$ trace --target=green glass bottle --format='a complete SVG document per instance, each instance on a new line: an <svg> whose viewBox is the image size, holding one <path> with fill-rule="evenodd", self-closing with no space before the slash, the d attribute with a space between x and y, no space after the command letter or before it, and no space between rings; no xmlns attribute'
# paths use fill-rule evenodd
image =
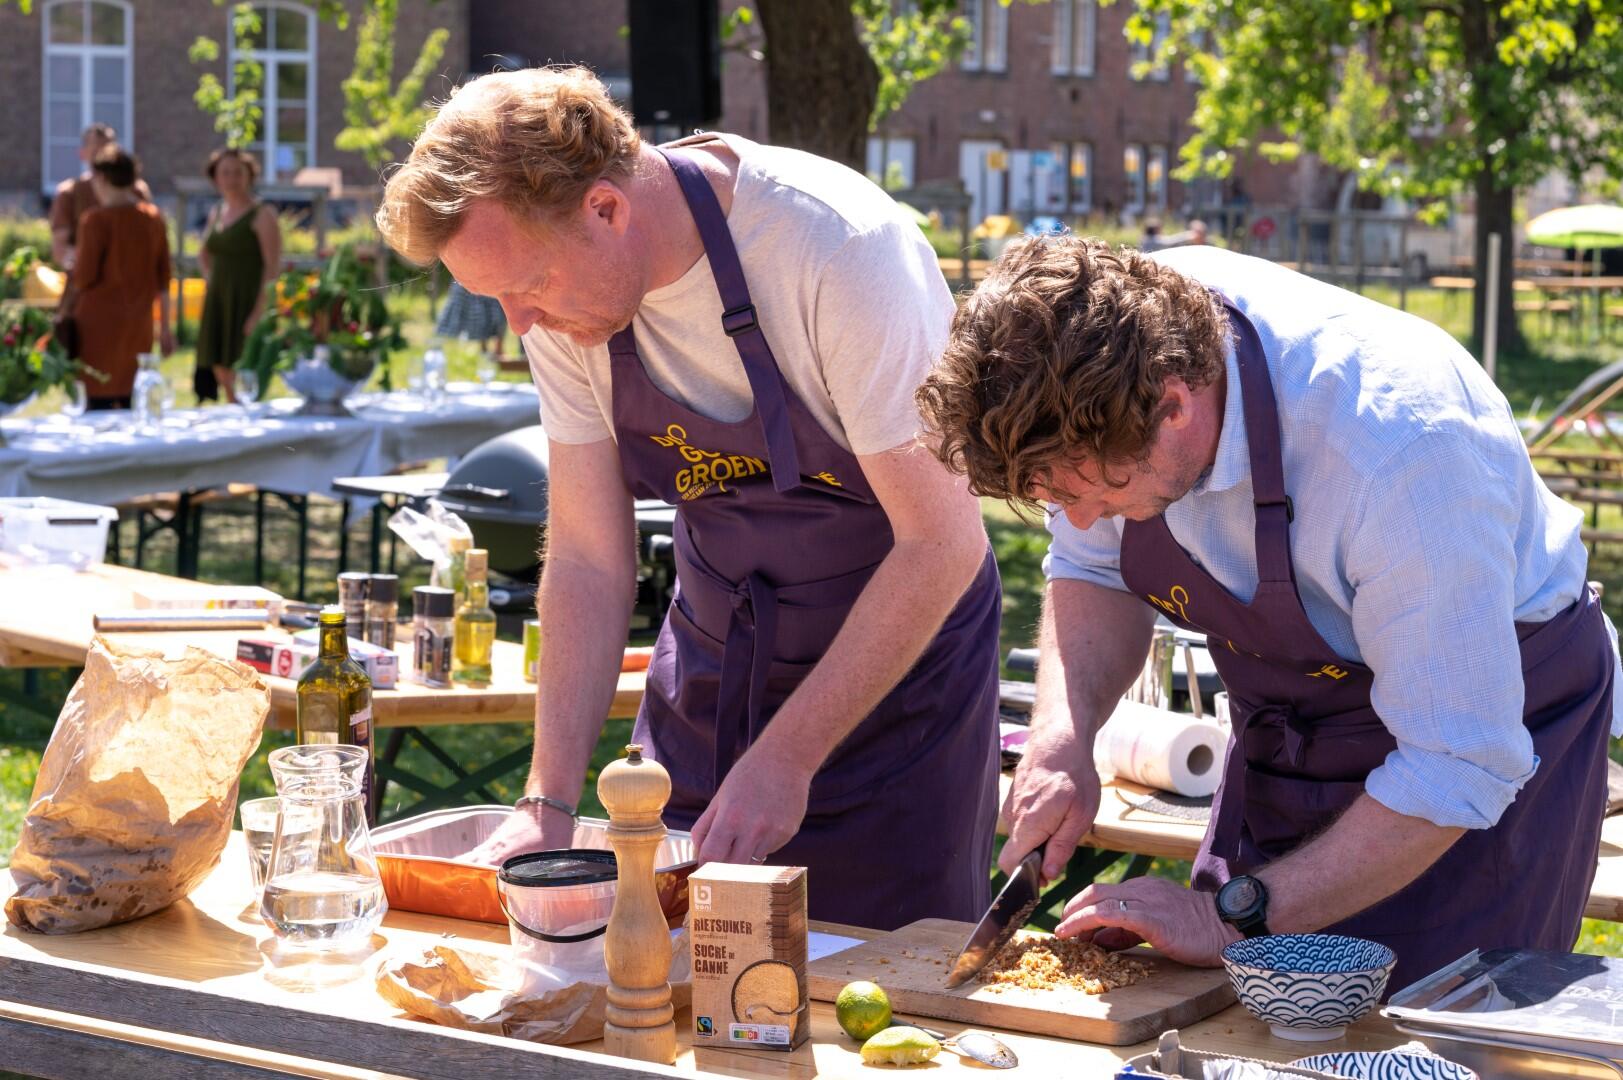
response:
<svg viewBox="0 0 1623 1080"><path fill-rule="evenodd" d="M364 793L369 825L375 820L372 715L372 685L363 668L351 658L347 642L345 610L337 605L322 608L319 618L320 635L318 657L307 666L298 679L296 694L296 741L301 744L351 744L367 750L367 764L364 777Z"/></svg>
<svg viewBox="0 0 1623 1080"><path fill-rule="evenodd" d="M488 552L484 549L474 548L467 551L464 559L465 595L456 615L454 630L454 682L476 687L488 686L492 676L492 655L496 629L496 618L489 605L488 570Z"/></svg>

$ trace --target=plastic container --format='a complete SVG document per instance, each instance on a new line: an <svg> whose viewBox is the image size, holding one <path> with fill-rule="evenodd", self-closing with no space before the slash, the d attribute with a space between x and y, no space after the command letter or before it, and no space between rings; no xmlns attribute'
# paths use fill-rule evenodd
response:
<svg viewBox="0 0 1623 1080"><path fill-rule="evenodd" d="M78 563L84 565L97 565L104 562L108 529L118 518L118 511L111 507L43 497L0 498L0 550L40 561Z"/></svg>
<svg viewBox="0 0 1623 1080"><path fill-rule="evenodd" d="M489 805L433 811L374 828L370 835L390 908L502 925L508 922L499 898L496 867L468 861L464 857L488 838L513 810L508 806ZM682 925L688 910L687 878L696 867L691 833L671 830L662 843L655 859L657 888L668 923L674 930ZM606 820L583 818L577 822L570 847L608 851Z"/></svg>
<svg viewBox="0 0 1623 1080"><path fill-rule="evenodd" d="M498 894L507 918L514 954L526 960L553 971L576 971L596 969L617 889L617 865L613 852L590 849L569 849L521 854L505 861L497 874Z"/></svg>

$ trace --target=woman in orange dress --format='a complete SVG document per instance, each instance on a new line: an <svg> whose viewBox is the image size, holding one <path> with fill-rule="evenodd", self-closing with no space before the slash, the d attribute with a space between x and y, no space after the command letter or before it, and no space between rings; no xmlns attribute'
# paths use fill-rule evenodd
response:
<svg viewBox="0 0 1623 1080"><path fill-rule="evenodd" d="M105 376L105 380L88 379L86 386L90 409L128 408L139 354L153 348L153 301L159 303L159 344L165 356L173 349L169 289L171 267L165 225L156 207L138 200L135 189L139 167L131 154L112 144L95 155L92 180L100 205L86 212L80 220L74 282L78 295L75 310L83 364Z"/></svg>

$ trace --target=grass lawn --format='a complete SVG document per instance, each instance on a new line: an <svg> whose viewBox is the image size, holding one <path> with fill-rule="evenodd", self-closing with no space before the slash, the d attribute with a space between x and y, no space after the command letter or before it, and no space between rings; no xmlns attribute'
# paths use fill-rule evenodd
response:
<svg viewBox="0 0 1623 1080"><path fill-rule="evenodd" d="M23 672L0 670L0 867L8 860L49 731L50 721L20 709L13 698L26 688ZM1525 415L1537 402L1544 411L1590 371L1623 355L1623 348L1613 343L1573 344L1564 330L1534 339L1537 354L1500 357L1500 381L1517 412ZM1002 573L1005 596L1001 648L1030 645L1034 638L1046 534L997 504L986 506L986 520ZM251 574L252 507L224 505L207 513L202 574L209 580L247 582ZM529 732L514 726L468 726L436 731L444 746L463 763L488 760L529 743ZM311 599L332 599L337 547L337 505L317 502L312 513ZM1465 298L1412 290L1408 307L1462 337L1468 328L1469 306ZM286 521L270 529L267 585L292 593L293 529ZM596 768L608 762L628 738L629 722L614 722L604 731L584 793L582 812L600 813L594 793ZM1623 613L1623 553L1602 552L1592 563L1592 576L1608 583L1607 601L1615 620ZM243 798L273 792L263 758L269 749L290 741L289 735L269 735L243 776ZM1586 922L1580 950L1623 956L1623 943L1614 924ZM431 333L426 298L419 293L405 297L408 337L416 351ZM40 672L30 691L57 709L70 687L64 672ZM165 370L176 385L179 403L190 403L191 351L185 348L166 361ZM450 777L424 752L410 746L402 755L401 765L431 777ZM472 378L474 352L454 341L448 344L452 378ZM173 566L172 540L162 536L149 549L148 568L167 569ZM516 771L490 785L497 795L508 800L519 794L523 771ZM351 534L352 559L365 563L368 534L363 522ZM1153 872L1186 878L1186 863L1157 859ZM426 568L415 566L402 570L404 589L426 582ZM397 386L405 382L406 352L391 361ZM1395 305L1395 289L1370 288L1367 294ZM34 403L34 411L50 411L60 404L51 398ZM1623 528L1623 512L1611 526Z"/></svg>

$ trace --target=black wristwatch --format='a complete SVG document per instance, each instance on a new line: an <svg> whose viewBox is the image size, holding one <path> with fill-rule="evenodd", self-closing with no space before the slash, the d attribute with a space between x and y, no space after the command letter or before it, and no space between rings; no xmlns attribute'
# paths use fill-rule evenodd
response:
<svg viewBox="0 0 1623 1080"><path fill-rule="evenodd" d="M1268 891L1261 881L1251 876L1241 875L1230 879L1215 895L1215 903L1220 919L1238 929L1247 939L1270 934L1265 922L1268 902Z"/></svg>

